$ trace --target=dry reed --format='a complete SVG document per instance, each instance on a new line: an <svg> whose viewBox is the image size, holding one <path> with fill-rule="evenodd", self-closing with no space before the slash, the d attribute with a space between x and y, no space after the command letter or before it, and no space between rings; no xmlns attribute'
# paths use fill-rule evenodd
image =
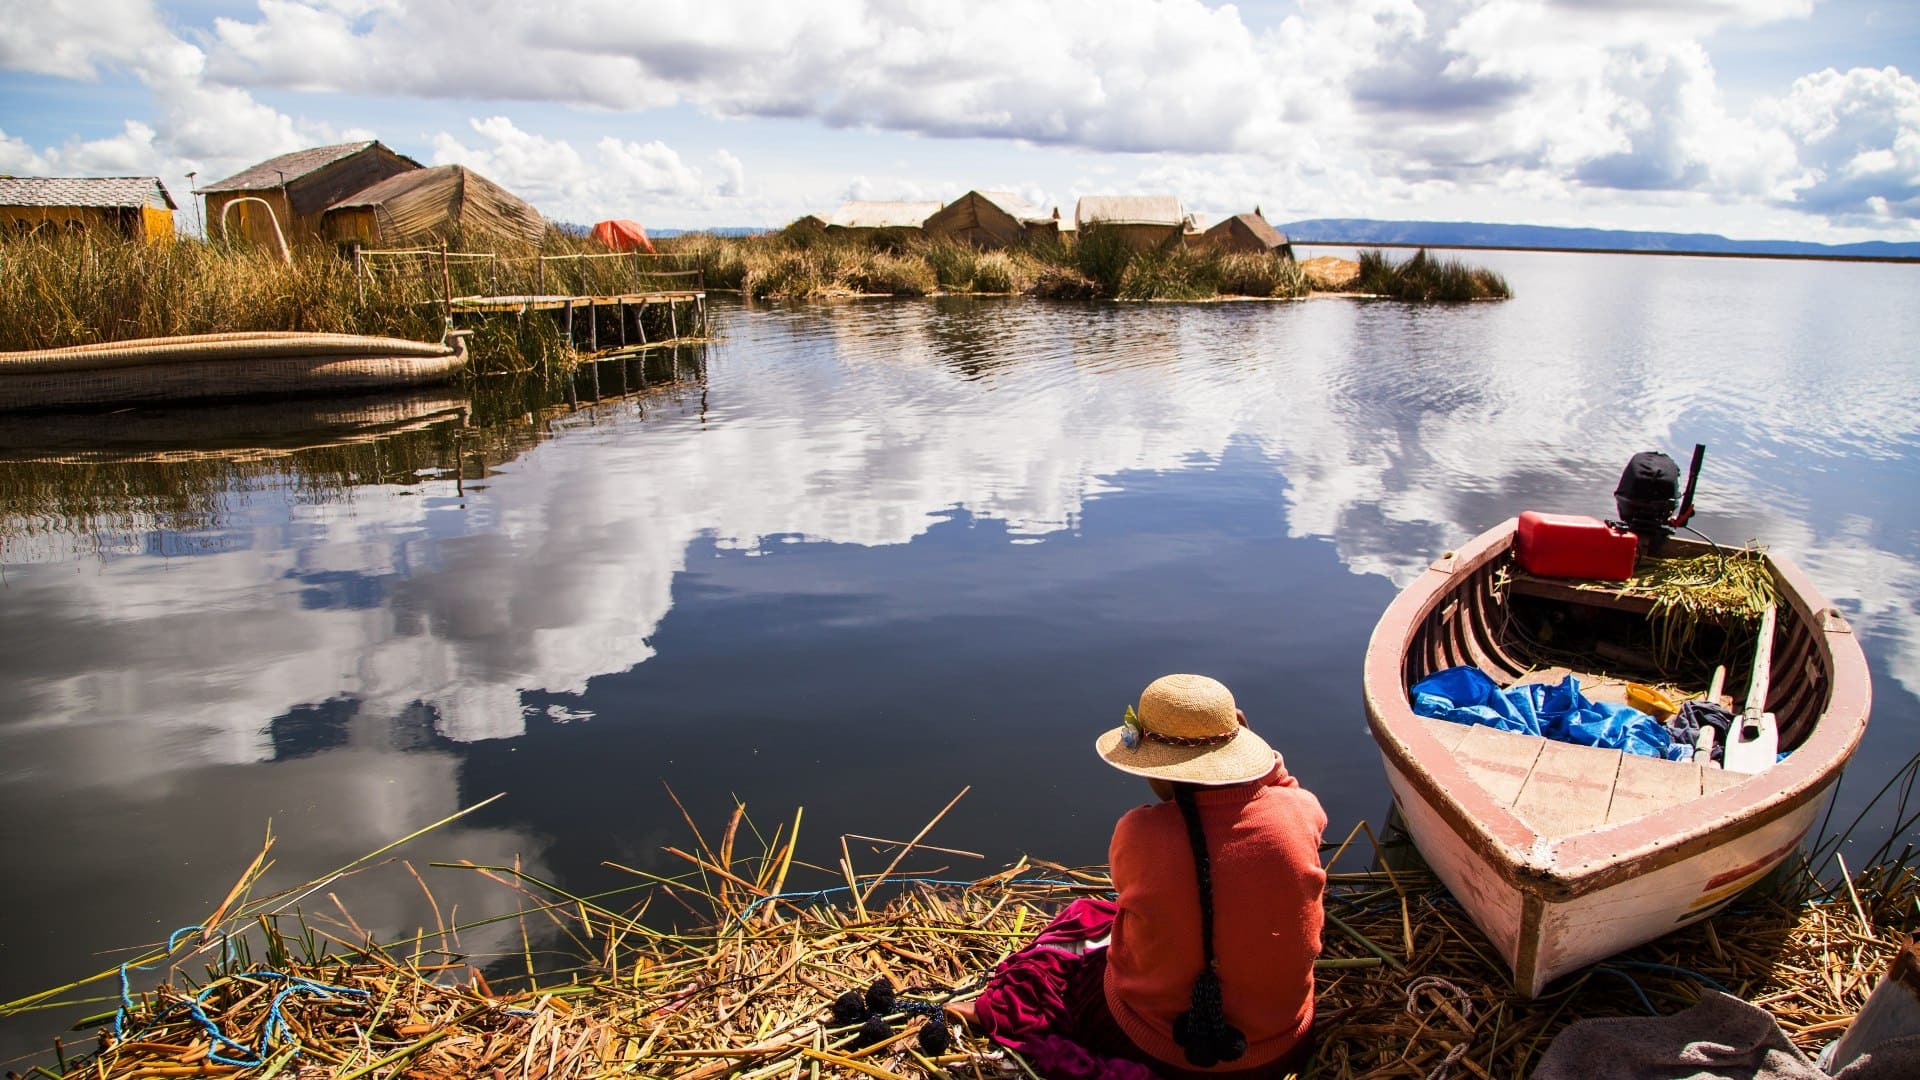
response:
<svg viewBox="0 0 1920 1080"><path fill-rule="evenodd" d="M518 892L524 954L495 969L498 989L451 950L456 927L383 946L330 933L297 914L297 901L338 877L256 902L246 894L259 857L198 940L218 959L202 983L180 977L128 1001L118 1029L102 1030L98 1049L43 1076L113 1078L240 1075L236 1062L261 1062L251 1075L559 1078L640 1075L690 1080L843 1077L1023 1077L1032 1069L1010 1052L963 1030L941 1051L924 1050L917 1035L944 1004L976 995L993 969L1073 897L1108 892L1105 872L1027 860L967 884L894 876L906 855L967 856L921 842L946 811L902 845L880 873L856 871L846 836L837 868L808 866L796 859L800 814L748 854L746 838L760 836L738 807L712 845L688 819L692 850L666 849L689 869L671 878L635 871L644 899L621 912L505 867L459 866ZM1763 898L1586 970L1535 1001L1515 996L1492 948L1424 868L1391 868L1402 846L1373 844L1370 868L1344 870L1363 850L1360 825L1329 854L1328 922L1319 973L1317 1051L1306 1077L1523 1076L1555 1034L1576 1018L1672 1012L1694 1002L1703 987L1722 988L1769 1008L1790 1038L1809 1053L1840 1034L1920 911L1920 883L1905 865L1868 869L1797 904ZM873 1044L832 1015L834 998L879 980L896 989L892 1034ZM646 914L654 901L697 911L700 930L674 933ZM533 958L540 938L571 946L577 967L540 971ZM251 926L260 945L234 948ZM507 987L503 967L529 972ZM815 877L816 891L798 891L800 876Z"/></svg>
<svg viewBox="0 0 1920 1080"><path fill-rule="evenodd" d="M461 251L456 240L444 263L438 249L367 255L357 264L317 242L298 248L290 265L258 248L184 239L169 245L151 245L112 236L62 235L0 239L0 352L189 334L254 330L359 333L437 342L447 327L446 301L451 297L537 294L604 295L688 286L685 280L663 277L678 264L645 256L608 257L603 247L555 232L537 249ZM469 347L475 370L523 370L536 363L569 366L578 359L551 318L492 318L480 323ZM647 333L656 340L667 332L666 314L655 311Z"/></svg>

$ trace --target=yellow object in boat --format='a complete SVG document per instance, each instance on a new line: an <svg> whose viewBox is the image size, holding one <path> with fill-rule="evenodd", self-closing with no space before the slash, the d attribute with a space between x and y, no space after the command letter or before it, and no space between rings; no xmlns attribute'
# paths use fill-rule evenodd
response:
<svg viewBox="0 0 1920 1080"><path fill-rule="evenodd" d="M1629 682L1626 686L1625 696L1628 704L1663 721L1678 712L1678 706L1660 690L1641 684Z"/></svg>

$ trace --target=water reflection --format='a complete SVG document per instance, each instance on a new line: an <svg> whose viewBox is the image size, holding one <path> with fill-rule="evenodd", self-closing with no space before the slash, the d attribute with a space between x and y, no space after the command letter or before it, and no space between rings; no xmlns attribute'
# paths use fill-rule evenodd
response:
<svg viewBox="0 0 1920 1080"><path fill-rule="evenodd" d="M98 849L95 894L113 908L185 858L246 851L275 806L295 816L283 847L358 853L500 789L516 796L463 835L492 859L536 855L566 882L590 882L602 858L659 870L659 845L683 840L659 783L670 781L703 823L740 795L775 816L801 803L818 838L921 822L964 785L976 791L941 827L955 847L1074 860L1102 858L1113 815L1140 796L1091 764L1085 745L1150 675L1183 667L1222 675L1342 823L1377 813L1383 788L1354 694L1367 632L1394 589L1440 551L1524 508L1608 514L1619 467L1635 450L1711 444L1696 524L1724 540L1760 539L1799 561L1855 621L1881 683L1864 768L1888 770L1912 752L1920 664L1918 512L1920 384L1899 351L1920 333L1899 267L1516 254L1487 256L1520 293L1510 304L1423 308L1343 301L1201 305L1085 305L997 299L861 302L722 311L724 339L701 357L592 371L558 400L525 386L473 399L466 411L355 444L216 455L204 462L0 460L1 811L34 830L31 858ZM33 985L72 971L71 943L164 934L143 897L127 925L85 930L82 917L18 895L0 904L0 926L48 927L43 950L6 977ZM214 886L192 873L151 910L182 908Z"/></svg>

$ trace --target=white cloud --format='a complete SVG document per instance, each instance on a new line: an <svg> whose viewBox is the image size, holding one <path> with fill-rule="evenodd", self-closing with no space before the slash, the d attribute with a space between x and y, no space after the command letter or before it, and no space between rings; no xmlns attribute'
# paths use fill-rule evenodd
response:
<svg viewBox="0 0 1920 1080"><path fill-rule="evenodd" d="M738 197L745 194L745 176L743 164L736 156L725 150L715 152L714 159L723 176L716 191L718 195L725 197Z"/></svg>
<svg viewBox="0 0 1920 1080"><path fill-rule="evenodd" d="M1722 30L1809 19L1812 0L1297 0L1278 17L1190 0L1092 0L805 4L712 0L576 3L566 17L508 0L259 0L255 9L188 28L139 0L116 0L105 15L21 5L0 51L0 66L63 79L130 71L151 93L146 138L130 127L92 148L0 145L16 162L147 161L152 172L218 174L298 146L362 133L289 116L253 96L270 89L488 104L473 133L429 135L436 158L469 162L560 218L592 216L604 203L657 218L778 222L848 190L894 196L953 194L985 180L911 162L835 161L811 146L700 148L696 167L684 142L636 119L660 110L979 142L1000 155L993 170L1026 191L1058 184L1063 160L1045 147L1089 155L1093 189L1185 172L1200 183L1187 199L1220 212L1255 201L1298 207L1302 215L1410 216L1443 203L1502 206L1513 192L1578 221L1599 207L1718 212L1725 220L1779 220L1800 236L1841 229L1920 232L1920 122L1915 79L1894 68L1815 72L1736 113L1722 94L1708 46ZM515 103L549 103L581 109L564 138ZM752 151L757 198L746 198L744 152ZM1005 161L1027 161L1034 172L1006 177ZM1266 182L1230 191L1226 176Z"/></svg>
<svg viewBox="0 0 1920 1080"><path fill-rule="evenodd" d="M548 217L584 223L612 216L630 216L646 221L668 207L749 213L764 211L767 204L742 201L744 165L728 151L716 153L718 176L710 176L685 162L676 150L659 141L635 142L611 136L601 137L587 154L568 142L522 130L511 118L498 115L470 121L470 129L478 138L470 143L444 131L433 138L431 160L436 164L461 164L473 168L532 202Z"/></svg>
<svg viewBox="0 0 1920 1080"><path fill-rule="evenodd" d="M0 34L0 68L85 80L98 79L104 67L129 64L156 41L170 37L148 0L96 0L87 4L31 4L15 0L0 3L6 33Z"/></svg>
<svg viewBox="0 0 1920 1080"><path fill-rule="evenodd" d="M1790 202L1818 212L1845 218L1893 215L1909 219L1920 219L1920 81L1891 67L1880 69L1856 69L1843 73L1829 69L1798 79L1785 99L1768 107L1799 148L1804 177Z"/></svg>

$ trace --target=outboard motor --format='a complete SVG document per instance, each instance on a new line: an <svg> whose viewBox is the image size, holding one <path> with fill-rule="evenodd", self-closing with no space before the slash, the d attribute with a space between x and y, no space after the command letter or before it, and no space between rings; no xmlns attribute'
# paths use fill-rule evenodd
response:
<svg viewBox="0 0 1920 1080"><path fill-rule="evenodd" d="M1683 527L1693 514L1693 497L1705 450L1703 443L1694 447L1684 496L1679 496L1678 467L1668 455L1656 450L1635 454L1624 469L1615 492L1617 510L1621 522L1636 535L1641 556L1656 555L1673 528Z"/></svg>

